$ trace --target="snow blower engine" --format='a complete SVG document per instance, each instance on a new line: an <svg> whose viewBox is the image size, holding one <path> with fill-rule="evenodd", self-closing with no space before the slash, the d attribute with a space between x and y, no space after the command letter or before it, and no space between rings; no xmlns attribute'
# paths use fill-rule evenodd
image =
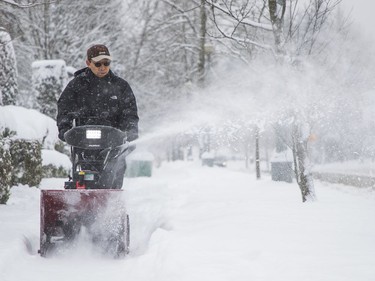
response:
<svg viewBox="0 0 375 281"><path fill-rule="evenodd" d="M76 243L81 240L76 238L83 236L90 241L91 246L99 248L102 253L117 257L125 256L129 250L129 217L126 212L122 187L123 177L126 166L125 158L135 147L130 145L126 140L126 133L110 126L100 125L83 125L74 127L64 134L67 144L71 145L72 175L62 189L41 190L40 252L41 256L46 257L57 252L62 252L75 247Z"/></svg>

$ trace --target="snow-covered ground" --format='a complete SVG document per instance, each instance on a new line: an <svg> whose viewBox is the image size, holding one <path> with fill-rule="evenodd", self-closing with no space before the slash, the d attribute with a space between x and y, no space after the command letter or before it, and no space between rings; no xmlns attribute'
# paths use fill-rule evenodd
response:
<svg viewBox="0 0 375 281"><path fill-rule="evenodd" d="M256 182L254 174L219 167L209 168L193 162L162 163L160 168L154 169L152 178L127 178L124 184L131 224L131 254L123 260L112 260L91 252L89 245L84 243L68 255L44 259L35 254L38 247L39 231L39 189L22 186L14 187L8 205L0 205L0 281L12 281L113 280L197 281L248 280L291 281L375 281L375 191L316 182L318 202L303 204L296 184L273 182L264 174L262 180ZM61 186L64 179L43 179L42 188ZM29 254L23 241L25 235L32 243L34 254Z"/></svg>

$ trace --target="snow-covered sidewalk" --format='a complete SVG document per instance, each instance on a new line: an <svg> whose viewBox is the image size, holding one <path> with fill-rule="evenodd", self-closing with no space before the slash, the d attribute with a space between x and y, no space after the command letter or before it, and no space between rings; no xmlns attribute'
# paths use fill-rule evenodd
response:
<svg viewBox="0 0 375 281"><path fill-rule="evenodd" d="M310 204L303 204L296 184L272 182L268 177L256 182L254 175L222 168L208 168L192 162L163 163L161 168L154 170L153 178L133 178L125 180L128 210L131 222L131 254L123 260L111 260L91 253L89 245L83 245L68 256L46 259L27 253L23 241L23 234L32 241L35 251L38 246L39 232L39 189L24 187L15 187L8 205L0 207L0 280L5 281L115 280L140 281L228 280L331 281L375 280L375 203L374 192L329 184L316 183L318 202ZM45 179L41 187L62 186L63 179Z"/></svg>

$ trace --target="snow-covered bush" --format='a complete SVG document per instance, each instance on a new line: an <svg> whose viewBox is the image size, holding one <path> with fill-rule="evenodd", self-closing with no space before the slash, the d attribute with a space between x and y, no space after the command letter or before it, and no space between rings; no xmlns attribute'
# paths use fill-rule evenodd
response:
<svg viewBox="0 0 375 281"><path fill-rule="evenodd" d="M6 128L0 132L0 204L6 204L7 200L9 199L11 186L12 174L13 167L12 166L11 155L9 150L10 146L10 137L15 133Z"/></svg>
<svg viewBox="0 0 375 281"><path fill-rule="evenodd" d="M58 133L56 123L53 119L35 110L16 106L0 106L0 126L9 128L14 131L10 145L12 158L12 162L15 168L13 173L12 184L14 185L19 183L26 184L30 186L37 186L40 182L42 177L46 175L55 177L66 176L71 167L70 161L68 156L54 150L58 142L63 150L62 144L58 141Z"/></svg>
<svg viewBox="0 0 375 281"><path fill-rule="evenodd" d="M43 177L48 178L54 177L61 178L67 178L70 173L72 166L70 158L65 154L55 150L42 149L42 155L43 163L42 161L43 169Z"/></svg>
<svg viewBox="0 0 375 281"><path fill-rule="evenodd" d="M16 59L11 38L8 32L4 28L0 27L0 89L0 104L6 105L15 104L17 95L18 93L18 89Z"/></svg>
<svg viewBox="0 0 375 281"><path fill-rule="evenodd" d="M42 113L50 117L55 119L57 112L57 101L61 92L64 88L67 82L67 71L65 61L61 60L42 60L40 61L36 61L32 63L32 67L33 75L32 80L33 90L35 94L36 98L35 103L35 108L39 110Z"/></svg>
<svg viewBox="0 0 375 281"><path fill-rule="evenodd" d="M56 118L57 112L57 107L56 107L58 96L61 91L61 86L57 82L56 77L46 77L35 89L38 94L36 100L36 105L38 110L44 114L52 118Z"/></svg>
<svg viewBox="0 0 375 281"><path fill-rule="evenodd" d="M27 140L17 139L11 142L10 150L12 161L13 170L12 177L12 185L22 184L26 184L30 186L38 186L43 176L42 169L42 156L41 152L42 146L40 142L36 140Z"/></svg>
<svg viewBox="0 0 375 281"><path fill-rule="evenodd" d="M43 177L46 178L64 178L68 177L69 173L63 166L58 166L58 167L52 164L48 164L47 166L43 166Z"/></svg>
<svg viewBox="0 0 375 281"><path fill-rule="evenodd" d="M7 127L16 132L16 134L13 139L18 139L37 140L43 144L43 148L48 149L54 149L55 145L58 140L58 130L56 125L56 121L49 117L33 109L28 109L23 107L10 105L8 106L0 106L0 127Z"/></svg>

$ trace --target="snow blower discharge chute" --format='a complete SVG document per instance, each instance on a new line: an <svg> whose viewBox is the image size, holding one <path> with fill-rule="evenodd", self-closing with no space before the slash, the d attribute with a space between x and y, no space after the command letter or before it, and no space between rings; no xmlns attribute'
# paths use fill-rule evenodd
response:
<svg viewBox="0 0 375 281"><path fill-rule="evenodd" d="M40 248L39 252L41 256L46 257L63 250L74 244L82 231L86 234L93 246L98 247L102 253L115 257L125 256L129 250L129 219L123 198L122 181L126 164L125 157L135 148L126 141L126 133L112 127L99 125L75 126L64 134L65 140L71 147L72 175L62 189L41 190Z"/></svg>

